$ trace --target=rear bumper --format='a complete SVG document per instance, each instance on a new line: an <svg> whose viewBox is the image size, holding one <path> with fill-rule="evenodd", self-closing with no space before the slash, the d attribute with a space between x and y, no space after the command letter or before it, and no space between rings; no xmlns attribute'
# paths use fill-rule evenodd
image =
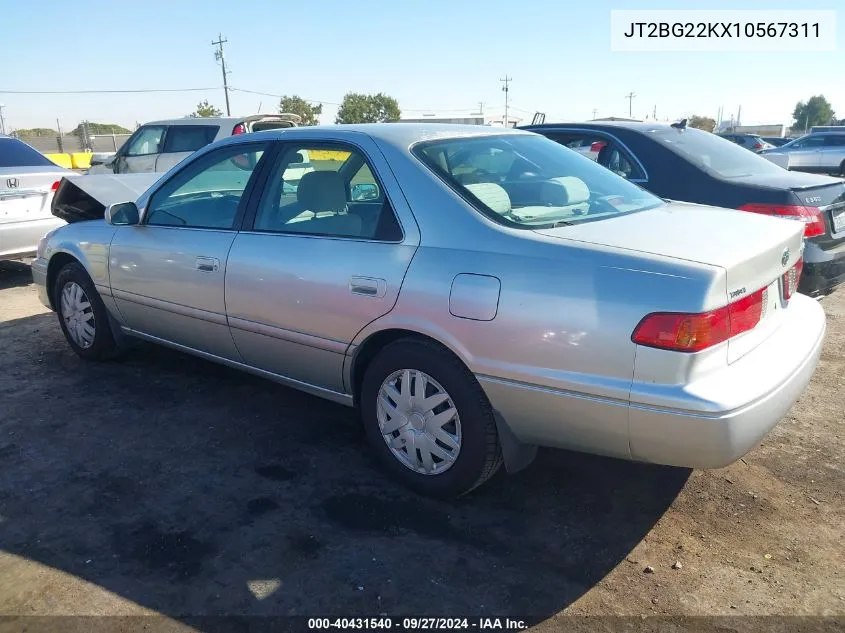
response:
<svg viewBox="0 0 845 633"><path fill-rule="evenodd" d="M754 447L780 420L789 410L808 384L819 361L826 327L824 311L817 302L805 296L797 295L790 302L791 318L775 333L758 347L713 376L706 378L698 384L687 385L684 390L696 397L690 397L689 410L668 410L632 403L629 420L631 457L637 460L678 466L702 468L719 468L734 462ZM721 411L718 404L729 400L735 403L729 410ZM736 407L737 389L742 394L740 404Z"/></svg>
<svg viewBox="0 0 845 633"><path fill-rule="evenodd" d="M841 245L834 249L827 251L822 250L816 245L808 242L805 251L805 258L804 267L799 285L799 292L814 297L830 293L839 285L845 282L845 245Z"/></svg>
<svg viewBox="0 0 845 633"><path fill-rule="evenodd" d="M41 258L36 258L31 264L31 269L34 283L36 287L38 297L40 302L48 308L52 310L53 308L51 304L47 287L47 280L48 262Z"/></svg>
<svg viewBox="0 0 845 633"><path fill-rule="evenodd" d="M513 382L487 376L477 376L492 405L502 416L517 439L524 443L563 448L681 467L718 468L732 463L754 447L785 415L806 387L818 363L826 328L824 311L817 302L805 296L797 295L791 300L789 320L754 350L712 375L690 384L660 386L634 382L629 402Z"/></svg>

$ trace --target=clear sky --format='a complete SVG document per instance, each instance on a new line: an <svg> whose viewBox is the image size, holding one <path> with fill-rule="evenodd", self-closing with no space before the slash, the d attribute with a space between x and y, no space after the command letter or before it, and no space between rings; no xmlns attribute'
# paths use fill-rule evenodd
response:
<svg viewBox="0 0 845 633"><path fill-rule="evenodd" d="M824 93L840 117L845 115L845 10L837 15L837 53L619 53L610 51L610 9L795 9L801 3L772 0L701 3L549 0L521 1L399 0L319 1L257 0L195 2L187 0L103 1L3 0L0 45L0 90L77 90L212 87L208 91L145 94L28 95L0 94L7 128L55 127L57 117L67 130L83 119L126 125L186 115L204 98L224 109L221 73L210 44L220 31L225 35L231 87L325 101L323 123L333 122L336 105L346 92L384 92L398 99L402 112L476 109L482 101L488 114L501 113L504 97L499 79L507 75L513 78L510 95L515 114L529 119L535 110L547 112L547 120L581 120L597 116L628 115L627 93L634 91L633 116L642 118L656 107L658 119L674 119L694 113L714 117L722 105L727 119L741 105L743 123L789 123L795 102ZM279 99L236 91L231 97L233 115L275 111ZM816 0L810 9L844 9L843 0Z"/></svg>

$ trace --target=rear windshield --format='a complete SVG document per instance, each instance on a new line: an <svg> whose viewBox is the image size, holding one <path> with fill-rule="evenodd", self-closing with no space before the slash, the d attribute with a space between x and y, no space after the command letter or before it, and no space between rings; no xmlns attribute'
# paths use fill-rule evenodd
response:
<svg viewBox="0 0 845 633"><path fill-rule="evenodd" d="M257 121L252 124L252 131L254 132L291 127L291 123L283 120L275 121Z"/></svg>
<svg viewBox="0 0 845 633"><path fill-rule="evenodd" d="M37 151L24 143L14 138L0 138L0 167L21 167L44 166L56 166Z"/></svg>
<svg viewBox="0 0 845 633"><path fill-rule="evenodd" d="M485 215L499 223L516 228L536 229L592 221L648 209L662 205L663 201L584 156L542 136L531 134L512 134L448 139L419 143L412 150L414 155L444 180L459 194Z"/></svg>
<svg viewBox="0 0 845 633"><path fill-rule="evenodd" d="M690 128L682 130L669 127L646 130L645 134L672 151L680 155L690 162L713 174L723 178L736 178L784 172L782 168L737 144L708 132Z"/></svg>

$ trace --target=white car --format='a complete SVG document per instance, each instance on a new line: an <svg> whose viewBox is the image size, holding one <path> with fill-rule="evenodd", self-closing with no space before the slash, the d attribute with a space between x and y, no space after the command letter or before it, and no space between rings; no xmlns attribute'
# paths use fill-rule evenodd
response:
<svg viewBox="0 0 845 633"><path fill-rule="evenodd" d="M246 117L198 118L184 118L151 122L139 127L117 152L109 156L94 154L88 174L110 173L134 173L165 172L195 151L217 140L234 135L282 128L295 127L302 121L298 115L285 113L272 115L255 115Z"/></svg>
<svg viewBox="0 0 845 633"><path fill-rule="evenodd" d="M57 166L32 147L15 138L0 136L0 259L17 259L34 255L39 239L49 231L65 223L51 214L51 202L61 180L66 177L74 178L74 172Z"/></svg>

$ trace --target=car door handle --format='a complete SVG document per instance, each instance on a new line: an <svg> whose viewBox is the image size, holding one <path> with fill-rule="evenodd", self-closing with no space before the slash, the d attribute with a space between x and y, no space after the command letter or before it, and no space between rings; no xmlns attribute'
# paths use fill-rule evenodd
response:
<svg viewBox="0 0 845 633"><path fill-rule="evenodd" d="M350 278L349 284L350 292L353 294L373 297L378 298L384 297L386 293L386 281L383 279L367 277L354 276Z"/></svg>
<svg viewBox="0 0 845 633"><path fill-rule="evenodd" d="M196 262L196 269L203 272L216 272L219 270L220 264L219 260L215 258L209 257L197 257Z"/></svg>

